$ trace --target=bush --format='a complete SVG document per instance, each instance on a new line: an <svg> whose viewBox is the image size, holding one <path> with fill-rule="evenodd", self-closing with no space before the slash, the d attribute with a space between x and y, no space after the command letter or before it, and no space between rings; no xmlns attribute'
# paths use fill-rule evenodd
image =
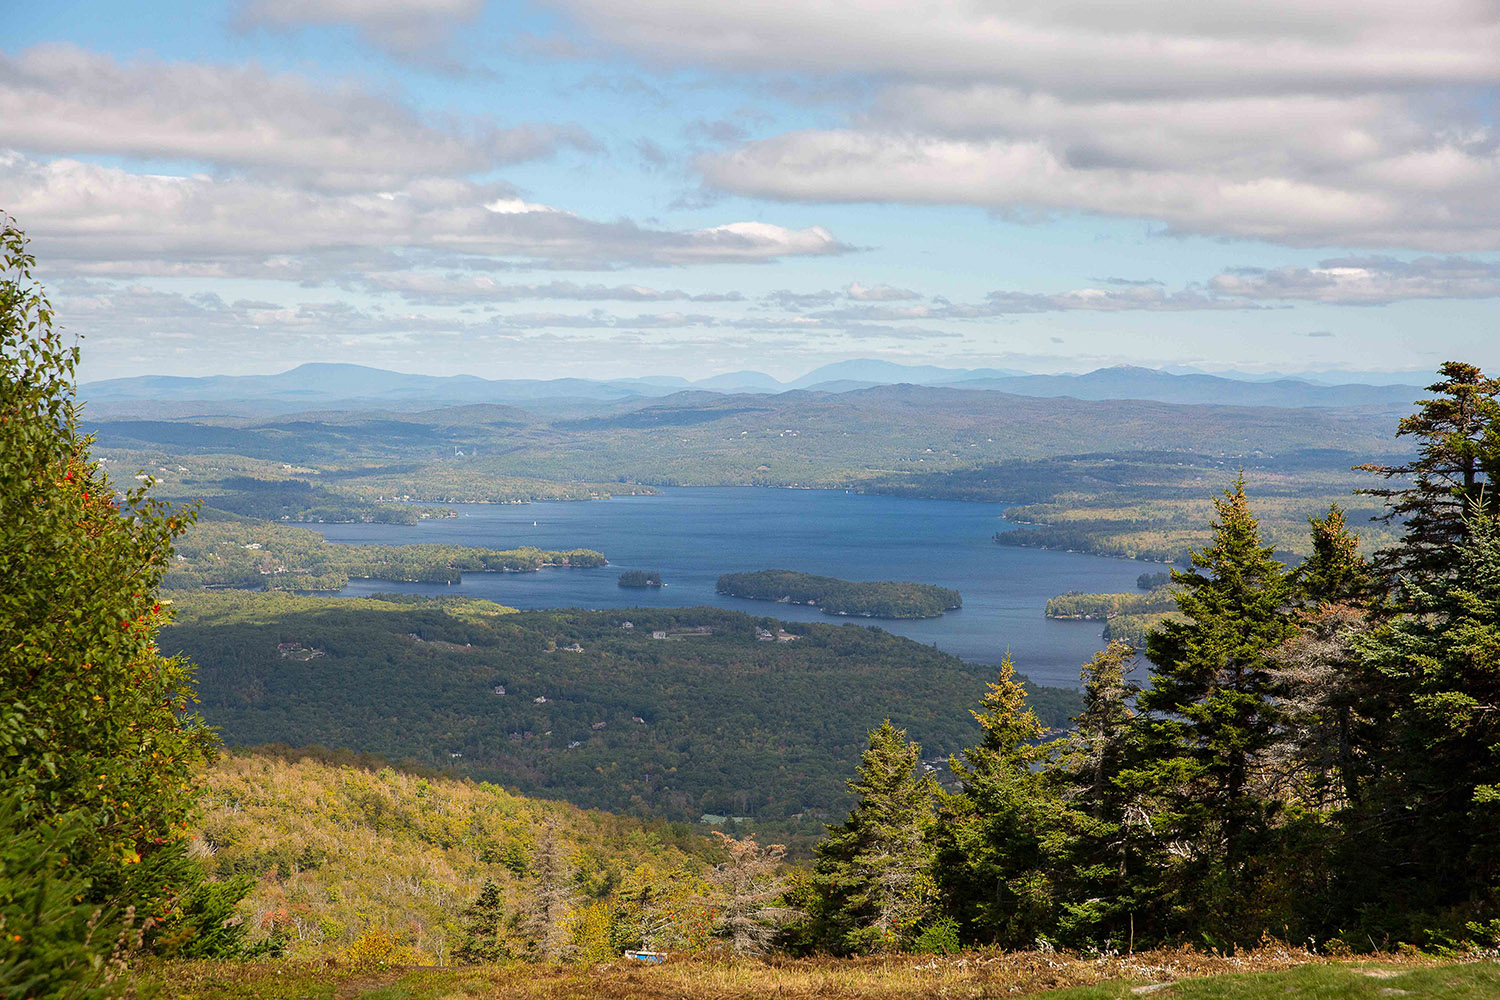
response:
<svg viewBox="0 0 1500 1000"><path fill-rule="evenodd" d="M116 969L105 962L124 928L117 914L86 900L90 882L70 861L87 829L81 815L61 816L57 822L45 826L28 823L21 796L13 794L0 800L0 996L43 999L103 997Z"/></svg>
<svg viewBox="0 0 1500 1000"><path fill-rule="evenodd" d="M952 917L942 917L926 925L914 939L911 950L920 954L954 954L961 949L958 924Z"/></svg>

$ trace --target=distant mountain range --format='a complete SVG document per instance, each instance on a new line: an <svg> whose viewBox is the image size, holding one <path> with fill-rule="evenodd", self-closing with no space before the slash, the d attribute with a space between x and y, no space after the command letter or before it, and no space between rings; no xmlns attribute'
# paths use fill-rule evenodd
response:
<svg viewBox="0 0 1500 1000"><path fill-rule="evenodd" d="M1416 384L1330 384L1294 377L1263 380L1125 366L1105 368L1083 374L1037 375L1005 369L953 369L862 359L829 364L785 384L761 372L739 371L696 381L671 376L602 380L576 378L494 380L466 375L443 377L401 373L351 364L309 363L276 375L183 377L147 376L84 383L79 392L97 416L139 409L188 413L281 413L338 409L412 409L471 404L508 404L536 410L567 404L601 405L650 400L685 391L770 394L799 390L838 393L884 385L910 384L1038 397L1071 397L1086 400L1129 399L1172 403L1334 408L1367 407L1406 409L1423 392Z"/></svg>

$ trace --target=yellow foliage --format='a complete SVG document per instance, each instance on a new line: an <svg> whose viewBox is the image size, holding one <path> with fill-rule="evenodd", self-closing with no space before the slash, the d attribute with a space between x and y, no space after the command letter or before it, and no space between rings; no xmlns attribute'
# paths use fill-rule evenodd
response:
<svg viewBox="0 0 1500 1000"><path fill-rule="evenodd" d="M580 908L572 917L571 942L576 960L584 964L593 965L616 958L616 951L611 945L609 931L612 920L612 907L602 901L594 901Z"/></svg>
<svg viewBox="0 0 1500 1000"><path fill-rule="evenodd" d="M610 814L517 796L490 784L443 778L422 778L383 768L377 772L305 759L293 762L266 755L236 755L224 757L207 773L200 835L204 862L215 875L253 874L258 883L242 906L253 940L277 939L292 958L376 956L367 960L401 964L444 964L463 940L461 912L491 879L517 907L530 897L530 883L505 864L526 857L541 825L552 817L577 869L578 919L587 923L597 918L590 907L615 905L607 891L644 865L665 882L695 883L707 865L701 858L683 851L658 829ZM601 936L589 923L589 946Z"/></svg>

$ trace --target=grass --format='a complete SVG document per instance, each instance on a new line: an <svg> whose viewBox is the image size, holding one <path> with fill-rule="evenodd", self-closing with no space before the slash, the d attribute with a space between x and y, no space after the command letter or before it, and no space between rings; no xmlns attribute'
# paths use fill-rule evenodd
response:
<svg viewBox="0 0 1500 1000"><path fill-rule="evenodd" d="M1161 951L1126 957L1087 959L1055 953L971 952L952 957L898 956L888 958L739 960L720 957L682 958L652 967L617 962L591 967L512 965L458 969L361 969L318 964L167 963L142 970L139 985L158 988L161 1000L559 1000L867 1000L910 1000L1008 997L1054 1000L1130 1000L1142 996L1188 1000L1379 1000L1389 997L1484 1000L1500 996L1500 963L1491 960L1456 962L1406 956L1331 959L1297 950L1273 947L1232 957L1185 951Z"/></svg>

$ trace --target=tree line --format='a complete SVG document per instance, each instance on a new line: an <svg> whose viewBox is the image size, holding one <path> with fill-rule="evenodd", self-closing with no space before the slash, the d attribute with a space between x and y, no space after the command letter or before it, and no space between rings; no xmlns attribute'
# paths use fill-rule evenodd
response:
<svg viewBox="0 0 1500 1000"><path fill-rule="evenodd" d="M981 739L949 763L958 787L946 790L915 769L921 750L890 722L873 731L851 787L860 801L816 848L816 863L790 896L805 916L786 932L790 947L844 954L985 942L1021 948L1043 941L1076 948L1127 949L1182 940L1216 948L1251 944L1265 935L1355 949L1411 945L1439 949L1500 940L1500 483L1500 382L1471 365L1450 362L1396 434L1417 444L1411 462L1368 468L1388 481L1373 489L1403 533L1399 542L1367 559L1338 505L1310 521L1312 556L1292 571L1272 557L1239 477L1216 501L1211 543L1192 554L1191 569L1172 572L1177 614L1147 633L1143 651L1115 641L1082 669L1084 707L1067 732L1053 739L1027 705L1008 662L974 713ZM1145 677L1130 669L1138 652L1145 654Z"/></svg>

